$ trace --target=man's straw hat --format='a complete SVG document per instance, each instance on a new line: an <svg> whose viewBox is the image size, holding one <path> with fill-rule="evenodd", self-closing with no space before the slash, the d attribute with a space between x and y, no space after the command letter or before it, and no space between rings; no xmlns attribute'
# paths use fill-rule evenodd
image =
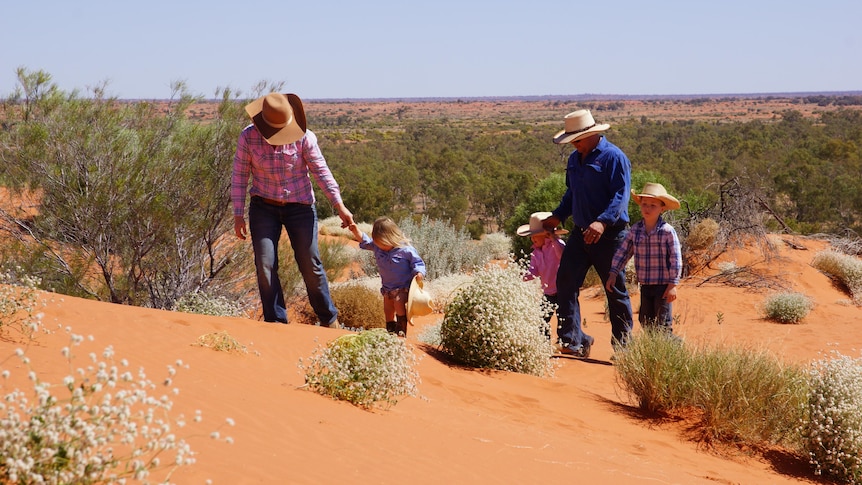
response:
<svg viewBox="0 0 862 485"><path fill-rule="evenodd" d="M244 107L259 132L270 145L282 145L294 143L302 138L306 131L306 119L303 106L299 97L294 94L270 93L255 100Z"/></svg>
<svg viewBox="0 0 862 485"><path fill-rule="evenodd" d="M554 143L559 144L565 144L591 135L609 129L610 124L597 124L593 118L589 110L577 110L566 115L564 119L564 129L556 134L553 139Z"/></svg>

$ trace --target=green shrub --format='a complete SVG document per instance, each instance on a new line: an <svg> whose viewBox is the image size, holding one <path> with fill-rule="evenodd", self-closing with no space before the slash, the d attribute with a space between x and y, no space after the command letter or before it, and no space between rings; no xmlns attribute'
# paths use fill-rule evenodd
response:
<svg viewBox="0 0 862 485"><path fill-rule="evenodd" d="M862 305L862 261L852 256L839 253L834 251L827 250L819 253L815 256L812 262L812 266L835 279L849 291L851 297L856 305Z"/></svg>
<svg viewBox="0 0 862 485"><path fill-rule="evenodd" d="M788 323L793 324L800 323L808 314L812 308L813 304L810 298L800 293L790 292L782 292L768 296L763 305L763 311L766 318L781 323Z"/></svg>
<svg viewBox="0 0 862 485"><path fill-rule="evenodd" d="M238 303L223 296L211 295L204 292L195 292L187 293L177 301L173 311L215 316L239 316L243 314L243 309Z"/></svg>
<svg viewBox="0 0 862 485"><path fill-rule="evenodd" d="M515 258L520 260L529 255L531 246L531 237L516 236L516 229L521 225L529 223L530 215L535 212L550 211L558 206L566 190L565 176L561 173L552 173L540 181L527 195L524 201L517 205L513 215L506 221L505 232L513 237L512 248ZM571 229L572 225L570 218L563 227Z"/></svg>
<svg viewBox="0 0 862 485"><path fill-rule="evenodd" d="M813 365L810 371L811 394L808 404L809 419L803 432L806 449L817 474L825 473L846 483L855 484L862 483L862 359L852 359L838 354L836 358L820 360Z"/></svg>
<svg viewBox="0 0 862 485"><path fill-rule="evenodd" d="M395 404L400 396L416 394L419 377L414 368L416 359L407 346L405 339L397 337L382 329L374 329L357 333L345 334L332 341L324 348L318 347L306 363L300 360L299 366L305 373L305 380L310 389L323 395L327 395L339 400L344 400L364 408L370 408L377 402L382 401L389 405Z"/></svg>
<svg viewBox="0 0 862 485"><path fill-rule="evenodd" d="M541 376L551 374L552 368L550 358L553 349L545 335L547 324L541 316L549 310L542 298L542 293L537 281L523 282L523 268L515 264L511 264L504 268L494 266L478 271L474 276L472 283L462 287L445 309L445 315L440 331L442 349L460 363L474 367L503 370Z"/></svg>

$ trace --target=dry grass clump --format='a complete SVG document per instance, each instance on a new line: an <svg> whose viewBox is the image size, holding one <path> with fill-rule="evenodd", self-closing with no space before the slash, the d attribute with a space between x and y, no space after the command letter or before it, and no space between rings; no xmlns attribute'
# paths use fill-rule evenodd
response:
<svg viewBox="0 0 862 485"><path fill-rule="evenodd" d="M767 297L763 304L763 311L765 318L781 323L795 324L799 323L806 317L813 307L813 302L810 298L803 294L795 292L778 292Z"/></svg>
<svg viewBox="0 0 862 485"><path fill-rule="evenodd" d="M416 358L407 346L406 340L389 333L383 329L373 329L354 334L345 334L332 341L324 348L317 347L307 363L300 360L299 366L305 373L306 384L310 389L323 395L327 395L339 400L344 400L364 408L369 408L381 401L389 405L397 403L398 398L405 395L413 396L417 393L418 374L414 369Z"/></svg>
<svg viewBox="0 0 862 485"><path fill-rule="evenodd" d="M470 284L461 288L445 309L445 315L440 331L442 350L460 363L474 367L502 370L542 376L552 374L551 360L552 347L546 336L547 324L541 316L551 309L546 308L538 282L523 282L523 267L513 263L502 268L494 266L478 271Z"/></svg>
<svg viewBox="0 0 862 485"><path fill-rule="evenodd" d="M804 422L804 405L808 397L806 373L802 368L784 364L765 352L748 349L726 348L691 348L662 332L644 331L629 342L625 352L618 353L615 366L619 383L638 403L641 408L651 413L674 416L690 416L692 410L696 410L699 420L696 428L700 439L708 443L740 443L752 445L773 444L797 446L800 441L796 430L800 422Z"/></svg>
<svg viewBox="0 0 862 485"><path fill-rule="evenodd" d="M247 353L247 348L233 337L227 331L221 331L219 332L212 332L200 336L197 341L197 345L219 351L228 352Z"/></svg>
<svg viewBox="0 0 862 485"><path fill-rule="evenodd" d="M339 312L338 319L343 326L350 329L360 329L385 328L385 318L383 310L383 301L379 289L373 289L360 283L351 282L335 285L330 288L332 300Z"/></svg>
<svg viewBox="0 0 862 485"><path fill-rule="evenodd" d="M825 473L845 483L854 484L862 483L862 411L862 359L854 359L837 354L834 358L821 360L815 363L810 370L810 378L811 392L808 404L809 420L803 430L806 449L817 474Z"/></svg>
<svg viewBox="0 0 862 485"><path fill-rule="evenodd" d="M438 220L433 220L423 216L419 222L409 219L405 219L399 222L400 228L411 241L426 264L426 276L429 281L451 274L466 272L483 267L490 259L464 229L458 230L450 223Z"/></svg>
<svg viewBox="0 0 862 485"><path fill-rule="evenodd" d="M862 261L855 257L830 250L826 250L818 253L811 262L812 266L834 279L849 291L851 297L856 305L862 305Z"/></svg>
<svg viewBox="0 0 862 485"><path fill-rule="evenodd" d="M687 247L692 250L703 250L712 246L715 242L719 232L719 224L714 220L709 217L698 222L691 230L685 240Z"/></svg>

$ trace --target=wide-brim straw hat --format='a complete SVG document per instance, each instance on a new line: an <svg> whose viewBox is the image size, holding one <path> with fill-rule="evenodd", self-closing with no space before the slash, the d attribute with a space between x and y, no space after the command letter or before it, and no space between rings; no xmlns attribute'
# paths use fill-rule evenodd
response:
<svg viewBox="0 0 862 485"><path fill-rule="evenodd" d="M524 225L519 226L516 232L519 236L531 236L537 234L546 232L542 225L543 220L551 216L552 212L536 212L530 215L529 223ZM558 235L566 234L570 231L559 227L554 230L554 233Z"/></svg>
<svg viewBox="0 0 862 485"><path fill-rule="evenodd" d="M424 316L433 313L432 300L430 293L424 290L424 280L420 281L414 276L409 289L408 298L406 306L406 315L408 320L412 325L412 320L414 316Z"/></svg>
<svg viewBox="0 0 862 485"><path fill-rule="evenodd" d="M270 93L255 100L244 107L259 132L270 145L284 145L293 143L299 140L305 135L307 124L302 102L297 95L289 93Z"/></svg>
<svg viewBox="0 0 862 485"><path fill-rule="evenodd" d="M674 210L680 208L680 202L674 197L668 194L664 186L658 183L646 183L640 193L636 193L633 189L631 192L633 198L637 204L641 203L642 198L647 197L655 198L661 200L664 204L666 210Z"/></svg>
<svg viewBox="0 0 862 485"><path fill-rule="evenodd" d="M609 129L610 124L597 124L589 110L577 110L566 115L564 119L564 130L561 131L554 135L553 141L557 144L565 144L591 135Z"/></svg>

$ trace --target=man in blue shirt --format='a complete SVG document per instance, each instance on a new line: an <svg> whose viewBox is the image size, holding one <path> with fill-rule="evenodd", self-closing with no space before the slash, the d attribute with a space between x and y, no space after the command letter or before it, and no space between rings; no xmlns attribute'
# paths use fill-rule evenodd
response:
<svg viewBox="0 0 862 485"><path fill-rule="evenodd" d="M561 353L588 358L594 339L582 331L578 296L589 268L594 266L604 285L609 275L614 254L625 237L629 221L628 208L631 186L631 163L621 149L608 141L601 133L609 128L609 124L596 124L589 110L578 110L565 116L565 129L556 134L553 141L558 144L570 143L576 148L569 157L566 170L566 191L559 205L542 224L547 229L553 229L571 215L575 228L568 240L562 256L557 277L558 303L558 340ZM631 303L625 284L626 278L622 270L610 290L606 289L612 332L612 345L615 349L626 345L633 326Z"/></svg>

